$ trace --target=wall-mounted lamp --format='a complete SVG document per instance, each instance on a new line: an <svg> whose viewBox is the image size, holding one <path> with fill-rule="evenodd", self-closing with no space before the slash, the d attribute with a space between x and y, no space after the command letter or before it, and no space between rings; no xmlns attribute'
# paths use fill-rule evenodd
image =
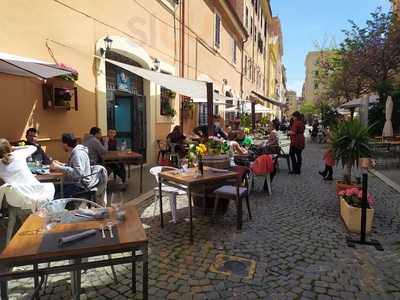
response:
<svg viewBox="0 0 400 300"><path fill-rule="evenodd" d="M119 101L116 99L114 102L114 108L118 108L119 106Z"/></svg>
<svg viewBox="0 0 400 300"><path fill-rule="evenodd" d="M106 36L103 41L104 41L105 49L104 48L100 48L100 52L101 56L104 56L106 52L110 50L112 45L113 40L108 36Z"/></svg>
<svg viewBox="0 0 400 300"><path fill-rule="evenodd" d="M156 58L155 58L153 63L153 67L152 70L154 71L158 71L160 67L160 61Z"/></svg>

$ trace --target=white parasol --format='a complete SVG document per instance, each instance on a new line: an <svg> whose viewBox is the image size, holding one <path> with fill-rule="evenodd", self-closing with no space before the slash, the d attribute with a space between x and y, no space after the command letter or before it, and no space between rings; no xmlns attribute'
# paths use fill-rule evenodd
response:
<svg viewBox="0 0 400 300"><path fill-rule="evenodd" d="M386 121L384 126L382 136L386 137L393 136L393 128L391 119L393 111L393 103L392 98L393 97L389 96L386 101L386 109L385 113L386 117Z"/></svg>

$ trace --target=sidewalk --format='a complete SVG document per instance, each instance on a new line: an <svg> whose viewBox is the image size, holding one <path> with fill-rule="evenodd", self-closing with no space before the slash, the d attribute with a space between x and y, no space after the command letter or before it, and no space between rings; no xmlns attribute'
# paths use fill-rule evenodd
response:
<svg viewBox="0 0 400 300"><path fill-rule="evenodd" d="M213 223L209 217L195 213L194 226L194 244L189 244L189 225L186 220L188 213L186 197L178 197L178 224L168 223L171 214L165 213L166 227L160 228L158 208L152 201L140 211L149 239L149 287L150 299L364 299L400 299L400 209L399 194L371 174L369 182L369 190L377 199L373 230L370 238L378 239L386 250L381 253L370 247L347 248L345 239L348 235L340 218L334 182L324 182L317 173L322 166L322 145L308 144L304 152L304 166L301 175L289 175L284 162L272 185L272 198L263 193L255 193L250 198L253 220L248 220L245 212L242 231L236 231L235 207L232 201L228 213ZM130 266L115 266L119 282L114 284L110 268L91 270L82 275L83 299L141 299L140 289L135 297L130 290L131 271ZM69 273L50 277L47 289L41 292L41 299L70 299ZM11 299L22 299L32 285L32 281L20 280L10 283ZM235 275L226 275L214 272L214 267L223 255L228 256L229 263L224 266L236 266ZM255 274L250 278L244 278L243 265L237 262L244 260L254 265ZM341 178L342 170L335 170L335 177ZM169 201L165 199L165 205L168 212ZM139 283L141 270L138 270Z"/></svg>

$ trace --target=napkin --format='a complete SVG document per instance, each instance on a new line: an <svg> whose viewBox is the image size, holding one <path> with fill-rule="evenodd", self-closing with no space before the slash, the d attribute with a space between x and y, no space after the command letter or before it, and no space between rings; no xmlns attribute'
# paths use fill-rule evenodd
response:
<svg viewBox="0 0 400 300"><path fill-rule="evenodd" d="M91 217L95 219L104 219L108 217L108 212L107 208L93 209L84 209L82 208L78 210L78 213L88 217Z"/></svg>
<svg viewBox="0 0 400 300"><path fill-rule="evenodd" d="M58 242L59 247L62 247L66 245L67 244L73 243L78 241L89 237L96 234L97 231L95 229L91 229L83 232L64 237L59 239Z"/></svg>

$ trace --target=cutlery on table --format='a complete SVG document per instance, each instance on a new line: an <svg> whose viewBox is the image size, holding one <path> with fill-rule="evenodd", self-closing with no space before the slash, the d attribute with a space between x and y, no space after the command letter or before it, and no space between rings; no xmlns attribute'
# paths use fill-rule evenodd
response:
<svg viewBox="0 0 400 300"><path fill-rule="evenodd" d="M108 229L110 232L110 237L113 238L114 238L113 232L112 229L113 223L112 222L108 222L107 225Z"/></svg>
<svg viewBox="0 0 400 300"><path fill-rule="evenodd" d="M100 229L102 232L102 238L105 239L106 237L104 229L104 226L101 226Z"/></svg>

